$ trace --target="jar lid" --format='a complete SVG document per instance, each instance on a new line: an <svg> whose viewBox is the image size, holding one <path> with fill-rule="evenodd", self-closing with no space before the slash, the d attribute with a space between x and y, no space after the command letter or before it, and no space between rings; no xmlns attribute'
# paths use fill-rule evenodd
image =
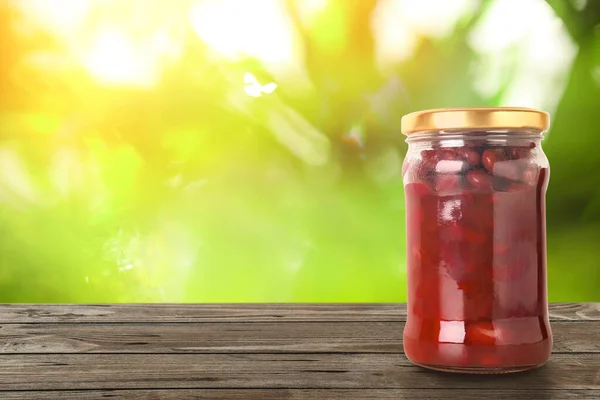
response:
<svg viewBox="0 0 600 400"><path fill-rule="evenodd" d="M521 132L531 134L533 130L540 134L549 128L549 117L548 113L534 109L517 107L478 107L476 108L449 108L425 110L411 113L403 116L401 122L401 130L403 134L408 135L420 132L454 131L471 130L517 130Z"/></svg>

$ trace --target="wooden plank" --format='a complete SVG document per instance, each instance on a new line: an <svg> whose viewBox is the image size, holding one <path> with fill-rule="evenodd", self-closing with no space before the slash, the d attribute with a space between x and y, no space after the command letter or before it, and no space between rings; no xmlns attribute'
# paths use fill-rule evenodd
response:
<svg viewBox="0 0 600 400"><path fill-rule="evenodd" d="M600 321L600 302L593 303L550 303L549 307L550 315L550 319L555 321L562 320L580 321L585 320L591 320Z"/></svg>
<svg viewBox="0 0 600 400"><path fill-rule="evenodd" d="M403 322L369 322L307 323L289 322L285 323L247 323L127 324L12 324L0 326L0 354L55 353L257 353L334 353L338 352L369 353L399 353L403 352L402 341ZM582 352L600 353L600 340L590 340L590 333L600 330L600 324L593 322L583 322L575 324L567 322L554 322L552 326L554 335L554 353Z"/></svg>
<svg viewBox="0 0 600 400"><path fill-rule="evenodd" d="M551 327L553 335L553 352L559 353L562 352L568 353L573 352L600 353L600 323L591 321L587 322L582 321L577 323L561 322L552 322Z"/></svg>
<svg viewBox="0 0 600 400"><path fill-rule="evenodd" d="M247 389L251 388L292 389L367 389L494 389L529 390L549 389L600 390L600 357L588 354L554 355L547 366L530 372L512 375L489 376L458 376L451 374L428 372L411 364L402 355L386 354L317 354L308 355L294 354L218 355L214 354L192 355L186 354L170 355L99 355L78 354L74 355L0 355L0 390L36 390L163 389L174 388L185 389L214 388Z"/></svg>
<svg viewBox="0 0 600 400"><path fill-rule="evenodd" d="M406 304L376 304L371 304L126 304L104 305L62 305L12 304L0 305L0 323L98 323L152 323L163 322L176 323L199 322L229 322L314 321L319 322L354 321L358 322L367 321L405 321Z"/></svg>
<svg viewBox="0 0 600 400"><path fill-rule="evenodd" d="M498 399L519 399L564 400L574 399L581 400L598 400L600 396L600 390L556 390L552 389L520 390L500 389L496 390L484 389L457 390L437 389L383 389L375 390L371 389L343 390L319 389L310 390L286 389L274 389L270 390L258 389L235 390L227 389L220 390L210 389L190 389L172 390L130 390L76 391L0 392L0 398L4 400L88 400L106 398L117 400L125 399L156 400L270 400L344 400L413 399L444 400L460 399L465 400L478 400L491 398Z"/></svg>
<svg viewBox="0 0 600 400"><path fill-rule="evenodd" d="M191 304L126 304L104 305L48 305L16 304L0 305L0 323L149 323L164 322L175 323L198 322L253 322L286 321L307 322L313 321L322 322L352 321L359 322L389 322L404 321L406 317L406 303L384 304L373 304ZM550 308L551 320L575 321L580 320L600 320L600 303L551 303Z"/></svg>
<svg viewBox="0 0 600 400"><path fill-rule="evenodd" d="M38 324L6 325L0 326L0 353L195 353L274 353L340 352L397 353L402 351L401 337L404 323L369 322L321 323L215 323L195 324L119 324L115 325L99 324Z"/></svg>

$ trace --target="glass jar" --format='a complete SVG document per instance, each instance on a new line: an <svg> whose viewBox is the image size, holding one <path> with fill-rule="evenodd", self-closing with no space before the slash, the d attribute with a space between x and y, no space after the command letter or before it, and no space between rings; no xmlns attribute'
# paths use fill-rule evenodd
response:
<svg viewBox="0 0 600 400"><path fill-rule="evenodd" d="M548 114L530 109L501 107L487 108L430 110L405 115L402 120L402 132L407 135L409 147L403 168L403 176L406 195L408 312L404 335L404 347L407 357L414 363L428 368L452 372L481 373L501 373L521 371L541 366L549 359L552 343L547 307L545 197L549 176L549 163L540 145L549 123Z"/></svg>

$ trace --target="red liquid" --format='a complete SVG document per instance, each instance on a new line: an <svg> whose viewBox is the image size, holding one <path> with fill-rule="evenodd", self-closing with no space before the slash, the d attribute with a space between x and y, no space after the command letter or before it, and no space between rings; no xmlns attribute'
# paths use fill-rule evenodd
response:
<svg viewBox="0 0 600 400"><path fill-rule="evenodd" d="M413 179L408 179L405 187L407 215L408 320L404 332L405 355L414 363L437 369L468 372L509 372L528 369L544 364L548 359L553 345L548 321L546 283L545 192L548 180L548 169L538 167L526 160L528 149L504 147L481 150L481 165L478 157L472 153L464 154L465 165L462 169L454 160L442 162L438 153L435 167L424 157ZM457 154L465 153L465 149L458 149Z"/></svg>

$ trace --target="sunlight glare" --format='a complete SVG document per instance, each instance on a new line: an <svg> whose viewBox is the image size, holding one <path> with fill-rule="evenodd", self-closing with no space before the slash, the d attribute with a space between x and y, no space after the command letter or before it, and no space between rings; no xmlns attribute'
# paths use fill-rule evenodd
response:
<svg viewBox="0 0 600 400"><path fill-rule="evenodd" d="M56 2L45 0L13 0L12 2L15 6L23 11L25 15L31 18L36 22L58 34L67 35L72 34L74 30L79 29L84 21L90 9L97 0L61 0L59 7Z"/></svg>
<svg viewBox="0 0 600 400"><path fill-rule="evenodd" d="M421 0L417 1L413 0L396 0L399 11L404 19L413 30L421 35L441 38L450 34L459 20L466 15L475 11L479 2L476 0Z"/></svg>
<svg viewBox="0 0 600 400"><path fill-rule="evenodd" d="M510 0L496 0L468 37L470 46L481 56L474 68L476 74L475 87L483 96L492 96L499 91L510 73L510 86L505 90L501 100L502 104L540 108L550 111L555 108L563 92L571 63L575 56L577 49L561 21L546 2L542 0L524 0L517 2Z"/></svg>
<svg viewBox="0 0 600 400"><path fill-rule="evenodd" d="M229 0L205 0L199 2L192 8L191 15L192 26L202 41L214 51L232 60L236 60L246 56L255 57L264 62L267 67L275 67L291 63L295 58L295 52L296 48L290 20L283 3L278 0L255 0L251 1Z"/></svg>
<svg viewBox="0 0 600 400"><path fill-rule="evenodd" d="M254 75L249 72L247 72L244 77L244 81L245 85L244 89L247 94L253 97L259 97L263 94L269 94L273 92L277 88L277 84L273 82L268 83L264 85L260 84Z"/></svg>
<svg viewBox="0 0 600 400"><path fill-rule="evenodd" d="M54 2L43 0L24 0L14 2L23 12L26 22L44 27L57 41L64 52L60 53L60 59L73 60L82 67L99 82L106 85L148 87L156 83L164 65L165 58L175 58L180 55L182 44L175 41L168 26L169 16L164 17L165 24L158 23L150 24L153 15L162 11L158 4L153 6L145 16L132 15L132 2L89 0L62 0L60 8ZM173 14L177 15L177 10L184 11L181 6L173 7Z"/></svg>
<svg viewBox="0 0 600 400"><path fill-rule="evenodd" d="M402 21L402 11L398 0L383 0L377 6L371 19L371 25L375 39L375 57L379 68L383 70L395 68L397 64L410 58L414 51L417 39L417 35L412 31L408 25Z"/></svg>
<svg viewBox="0 0 600 400"><path fill-rule="evenodd" d="M414 52L419 36L443 37L449 35L459 20L476 9L477 3L472 0L449 0L445 1L433 0L380 0L372 16L371 25L375 38L375 53L378 66L381 70L393 69L397 64L410 58Z"/></svg>
<svg viewBox="0 0 600 400"><path fill-rule="evenodd" d="M148 86L155 82L158 72L156 66L156 61L152 55L145 52L128 37L121 32L115 29L104 29L95 39L93 45L90 51L83 55L83 62L87 70L97 79L101 82L109 84L138 84L142 86Z"/></svg>
<svg viewBox="0 0 600 400"><path fill-rule="evenodd" d="M298 13L300 20L306 25L310 25L320 13L324 11L328 5L328 0L297 0L293 3Z"/></svg>

